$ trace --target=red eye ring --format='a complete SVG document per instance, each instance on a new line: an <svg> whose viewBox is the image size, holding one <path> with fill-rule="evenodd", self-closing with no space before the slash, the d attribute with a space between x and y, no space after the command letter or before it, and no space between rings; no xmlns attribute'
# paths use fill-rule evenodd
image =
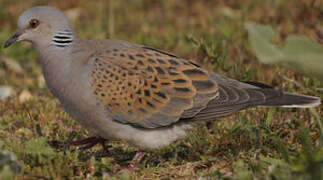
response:
<svg viewBox="0 0 323 180"><path fill-rule="evenodd" d="M35 19L31 19L29 22L30 27L34 29L35 28L39 25L39 20Z"/></svg>

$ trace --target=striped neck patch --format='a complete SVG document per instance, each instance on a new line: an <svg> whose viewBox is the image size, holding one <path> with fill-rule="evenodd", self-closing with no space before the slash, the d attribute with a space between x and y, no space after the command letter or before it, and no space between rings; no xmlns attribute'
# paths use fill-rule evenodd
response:
<svg viewBox="0 0 323 180"><path fill-rule="evenodd" d="M61 30L57 31L55 35L54 35L52 39L51 44L61 48L68 46L71 44L72 44L73 40L74 40L74 36L73 32L69 29L64 29L66 30Z"/></svg>

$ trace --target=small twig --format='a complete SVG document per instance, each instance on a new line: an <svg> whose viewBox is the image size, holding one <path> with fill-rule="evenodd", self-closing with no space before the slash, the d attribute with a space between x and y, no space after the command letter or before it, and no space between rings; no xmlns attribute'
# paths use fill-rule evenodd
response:
<svg viewBox="0 0 323 180"><path fill-rule="evenodd" d="M308 88L307 88L300 83L292 79L291 79L284 75L280 75L283 79L284 80L289 82L302 89L304 89L310 91L312 93L316 93L316 92Z"/></svg>
<svg viewBox="0 0 323 180"><path fill-rule="evenodd" d="M296 85L297 87L304 88L301 84L292 79L291 79L284 75L281 75L281 77L285 80L290 82Z"/></svg>

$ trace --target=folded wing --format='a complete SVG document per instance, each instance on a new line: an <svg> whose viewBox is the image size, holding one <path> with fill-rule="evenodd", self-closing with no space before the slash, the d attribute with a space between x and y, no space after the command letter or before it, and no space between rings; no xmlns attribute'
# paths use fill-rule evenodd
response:
<svg viewBox="0 0 323 180"><path fill-rule="evenodd" d="M218 87L215 81L211 80L208 72L185 60L164 52L145 47L138 47L134 48L109 48L92 56L94 64L94 68L91 77L93 90L98 100L112 115L113 119L122 123L126 123L145 128L154 128L166 126L175 123L181 118L190 118L196 115L202 109L206 107L207 103L218 95Z"/></svg>

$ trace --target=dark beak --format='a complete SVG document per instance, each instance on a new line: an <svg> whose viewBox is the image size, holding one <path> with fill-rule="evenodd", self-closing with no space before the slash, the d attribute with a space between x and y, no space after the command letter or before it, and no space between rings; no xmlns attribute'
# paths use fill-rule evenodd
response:
<svg viewBox="0 0 323 180"><path fill-rule="evenodd" d="M4 47L5 48L9 47L10 45L17 41L19 37L22 33L20 32L16 32L12 37L5 42Z"/></svg>

